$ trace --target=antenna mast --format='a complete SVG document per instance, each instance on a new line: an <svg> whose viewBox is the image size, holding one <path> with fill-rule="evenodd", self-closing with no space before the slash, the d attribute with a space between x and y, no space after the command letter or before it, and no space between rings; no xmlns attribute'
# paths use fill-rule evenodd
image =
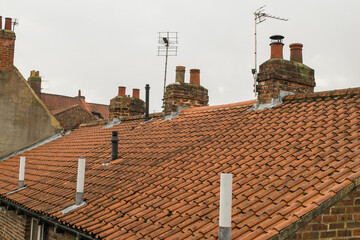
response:
<svg viewBox="0 0 360 240"><path fill-rule="evenodd" d="M18 19L15 18L13 22L12 21L13 27L13 31L15 31L15 26L18 26Z"/></svg>
<svg viewBox="0 0 360 240"><path fill-rule="evenodd" d="M254 13L255 19L254 17L255 23L255 31L254 35L255 41L255 49L254 53L255 57L255 67L252 71L254 82L253 87L254 85L254 91L256 97L257 95L256 89L257 79L257 73L258 75L257 66L257 25L265 21L267 17L268 18L271 18L284 21L288 21L288 19L283 18L276 16L271 15L264 12L265 5L256 10Z"/></svg>
<svg viewBox="0 0 360 240"><path fill-rule="evenodd" d="M165 109L165 94L166 88L167 68L168 56L177 56L178 42L178 32L158 32L158 56L165 56L165 65L164 82L163 99L163 104L162 108Z"/></svg>

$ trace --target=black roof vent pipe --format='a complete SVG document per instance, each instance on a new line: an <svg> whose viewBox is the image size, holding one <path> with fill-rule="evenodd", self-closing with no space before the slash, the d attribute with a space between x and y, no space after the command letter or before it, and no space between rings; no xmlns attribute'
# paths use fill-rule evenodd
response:
<svg viewBox="0 0 360 240"><path fill-rule="evenodd" d="M111 160L114 160L118 158L118 144L119 140L118 137L118 133L117 131L113 131L112 134L111 143L112 141L112 147Z"/></svg>
<svg viewBox="0 0 360 240"><path fill-rule="evenodd" d="M149 92L150 88L149 84L146 84L145 91L146 89L146 101L145 105L146 103L145 108L145 121L148 121L149 119Z"/></svg>

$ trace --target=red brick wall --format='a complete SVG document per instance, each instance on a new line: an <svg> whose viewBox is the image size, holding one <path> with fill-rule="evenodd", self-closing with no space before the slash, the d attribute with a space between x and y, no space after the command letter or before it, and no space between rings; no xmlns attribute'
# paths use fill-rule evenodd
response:
<svg viewBox="0 0 360 240"><path fill-rule="evenodd" d="M54 229L53 227L49 227L48 229L47 238L45 239L50 240L76 240L76 236L75 236L71 234L66 232L62 233L55 233Z"/></svg>
<svg viewBox="0 0 360 240"><path fill-rule="evenodd" d="M29 239L30 231L29 233L30 227L28 226L30 223L30 218L25 215L18 215L17 216L16 211L12 210L13 211L8 211L6 207L2 206L1 208L0 206L0 239L3 240L20 240Z"/></svg>
<svg viewBox="0 0 360 240"><path fill-rule="evenodd" d="M310 223L308 225L301 229L293 236L289 239L319 239L338 240L347 239L356 240L360 240L360 188L357 188L349 193L347 197L344 198Z"/></svg>
<svg viewBox="0 0 360 240"><path fill-rule="evenodd" d="M15 33L11 31L7 30L4 30L0 29L0 69L3 70L12 70L13 68L14 53L15 45Z"/></svg>

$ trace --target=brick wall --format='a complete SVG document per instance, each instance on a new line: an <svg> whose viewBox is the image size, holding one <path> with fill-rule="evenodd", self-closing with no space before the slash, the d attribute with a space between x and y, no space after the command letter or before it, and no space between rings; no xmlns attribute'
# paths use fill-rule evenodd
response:
<svg viewBox="0 0 360 240"><path fill-rule="evenodd" d="M310 224L301 229L293 236L289 239L305 239L303 240L316 239L341 240L343 239L360 240L360 188L357 188L348 194L348 196L344 198L336 204L329 209L325 211L322 215L313 220Z"/></svg>
<svg viewBox="0 0 360 240"><path fill-rule="evenodd" d="M47 235L46 239L49 240L76 240L76 236L73 235L67 232L60 233L56 233L54 227L49 226L48 229Z"/></svg>
<svg viewBox="0 0 360 240"><path fill-rule="evenodd" d="M184 83L177 82L166 87L165 98L165 115L169 115L173 112L176 112L179 106L187 107L191 108L192 107L198 107L207 106L209 98L207 89L201 86L196 84Z"/></svg>
<svg viewBox="0 0 360 240"><path fill-rule="evenodd" d="M31 219L25 215L17 215L15 210L13 210L9 211L5 206L1 206L0 209L0 239L3 240L20 240L29 239L30 233L30 231Z"/></svg>
<svg viewBox="0 0 360 240"><path fill-rule="evenodd" d="M3 70L12 70L13 68L14 53L15 47L15 41L16 37L14 32L7 30L0 29L0 69Z"/></svg>
<svg viewBox="0 0 360 240"><path fill-rule="evenodd" d="M280 90L292 92L296 94L301 93L311 93L314 91L315 83L314 74L314 70L301 63L286 60L282 59L270 59L261 65L258 76L258 87L257 85L258 99L260 104L270 103L272 98L278 98Z"/></svg>

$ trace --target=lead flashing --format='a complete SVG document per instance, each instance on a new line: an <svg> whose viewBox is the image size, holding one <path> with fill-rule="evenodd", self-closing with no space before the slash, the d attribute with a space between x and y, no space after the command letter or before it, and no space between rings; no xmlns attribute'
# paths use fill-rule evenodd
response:
<svg viewBox="0 0 360 240"><path fill-rule="evenodd" d="M285 96L294 95L294 93L292 92L280 90L279 97L277 98L273 98L271 99L271 103L259 104L258 102L253 105L248 111L255 110L253 111L267 109L272 108L279 105L283 103L283 99Z"/></svg>

